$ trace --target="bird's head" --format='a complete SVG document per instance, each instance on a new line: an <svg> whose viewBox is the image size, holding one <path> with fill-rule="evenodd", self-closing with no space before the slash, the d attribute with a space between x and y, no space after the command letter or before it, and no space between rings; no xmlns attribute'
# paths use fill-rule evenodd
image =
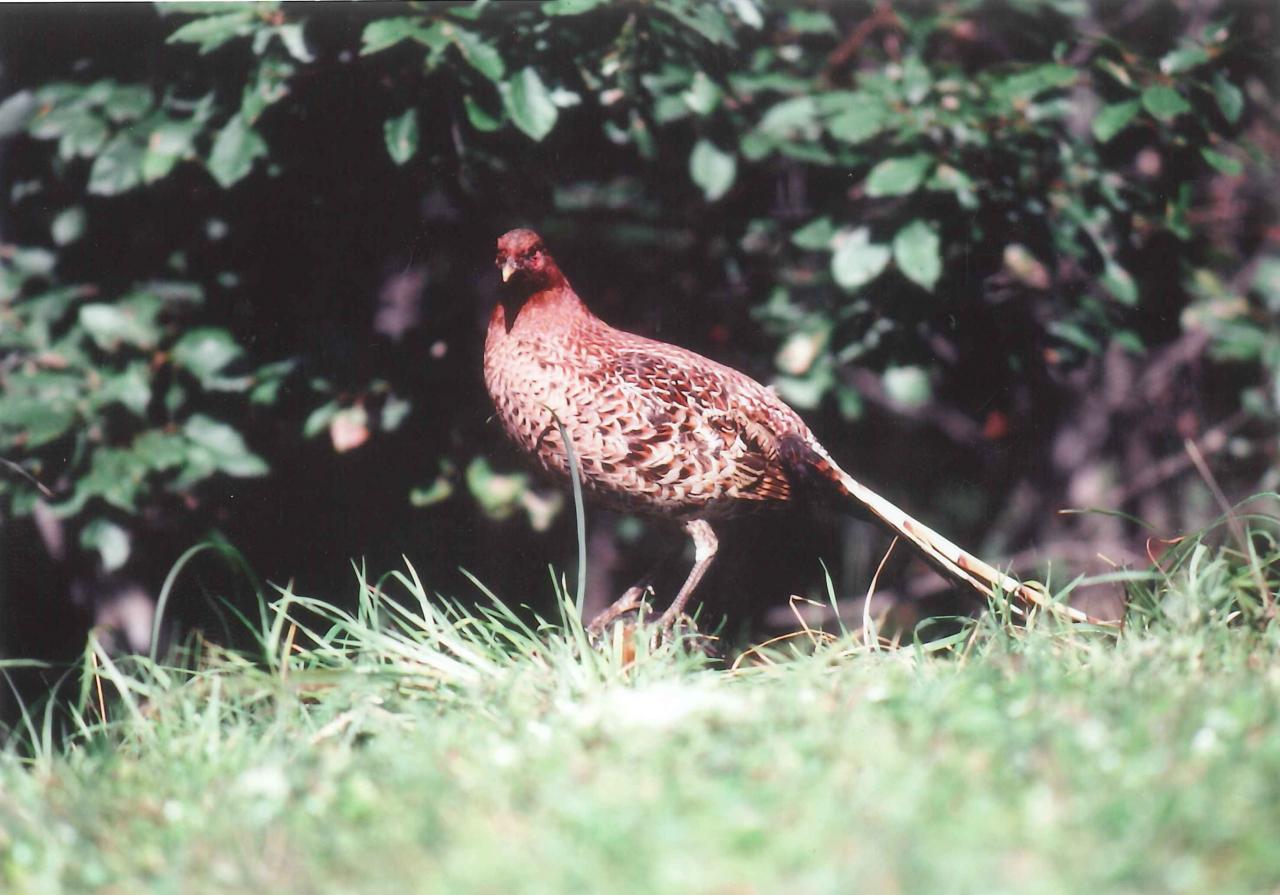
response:
<svg viewBox="0 0 1280 895"><path fill-rule="evenodd" d="M511 282L531 292L563 284L563 277L554 260L546 250L542 238L534 231L527 229L514 229L498 238L495 265L500 269L504 283Z"/></svg>

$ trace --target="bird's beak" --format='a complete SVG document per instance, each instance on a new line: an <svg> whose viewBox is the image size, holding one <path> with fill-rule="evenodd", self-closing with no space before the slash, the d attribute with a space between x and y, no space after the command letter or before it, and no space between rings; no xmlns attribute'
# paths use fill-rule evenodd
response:
<svg viewBox="0 0 1280 895"><path fill-rule="evenodd" d="M505 261L502 266L501 271L502 280L504 283L509 281L509 280L514 273L516 268L514 263L511 261Z"/></svg>

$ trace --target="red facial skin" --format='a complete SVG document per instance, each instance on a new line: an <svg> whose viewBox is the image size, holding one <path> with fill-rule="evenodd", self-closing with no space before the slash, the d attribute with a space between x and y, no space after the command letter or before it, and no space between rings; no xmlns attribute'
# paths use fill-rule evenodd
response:
<svg viewBox="0 0 1280 895"><path fill-rule="evenodd" d="M526 229L516 229L505 234L498 240L495 264L501 271L504 283L509 283L525 296L567 284L555 261L546 251L539 236L533 231Z"/></svg>

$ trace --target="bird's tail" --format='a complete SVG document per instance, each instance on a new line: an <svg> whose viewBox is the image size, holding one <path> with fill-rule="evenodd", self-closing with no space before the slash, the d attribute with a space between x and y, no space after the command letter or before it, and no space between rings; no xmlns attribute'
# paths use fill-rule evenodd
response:
<svg viewBox="0 0 1280 895"><path fill-rule="evenodd" d="M842 494L889 531L905 539L932 565L948 579L971 586L985 597L989 597L996 591L1013 596L1025 605L1041 607L1052 614L1076 622L1099 624L1115 624L1091 616L1079 610L1055 601L1042 589L1020 582L966 551L911 516L843 471L825 452L815 451L809 463L817 473L835 485Z"/></svg>

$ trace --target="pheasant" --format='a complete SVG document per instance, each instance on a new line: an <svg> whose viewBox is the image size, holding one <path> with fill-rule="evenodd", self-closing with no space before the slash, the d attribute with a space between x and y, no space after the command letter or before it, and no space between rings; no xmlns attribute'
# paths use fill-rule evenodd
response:
<svg viewBox="0 0 1280 895"><path fill-rule="evenodd" d="M712 521L785 505L811 494L827 493L904 539L945 576L989 596L996 588L1028 604L1045 606L1076 621L1096 621L1078 611L1049 601L1043 593L1021 583L960 548L863 485L840 468L797 413L768 388L742 373L686 349L612 328L593 314L574 290L537 233L517 228L498 239L496 260L505 287L489 319L484 355L484 378L505 432L551 476L567 483L573 471L562 433L570 438L584 494L605 507L680 521L695 545L695 562L686 580L658 622L659 632L672 629L717 553ZM615 616L626 597L604 615Z"/></svg>

